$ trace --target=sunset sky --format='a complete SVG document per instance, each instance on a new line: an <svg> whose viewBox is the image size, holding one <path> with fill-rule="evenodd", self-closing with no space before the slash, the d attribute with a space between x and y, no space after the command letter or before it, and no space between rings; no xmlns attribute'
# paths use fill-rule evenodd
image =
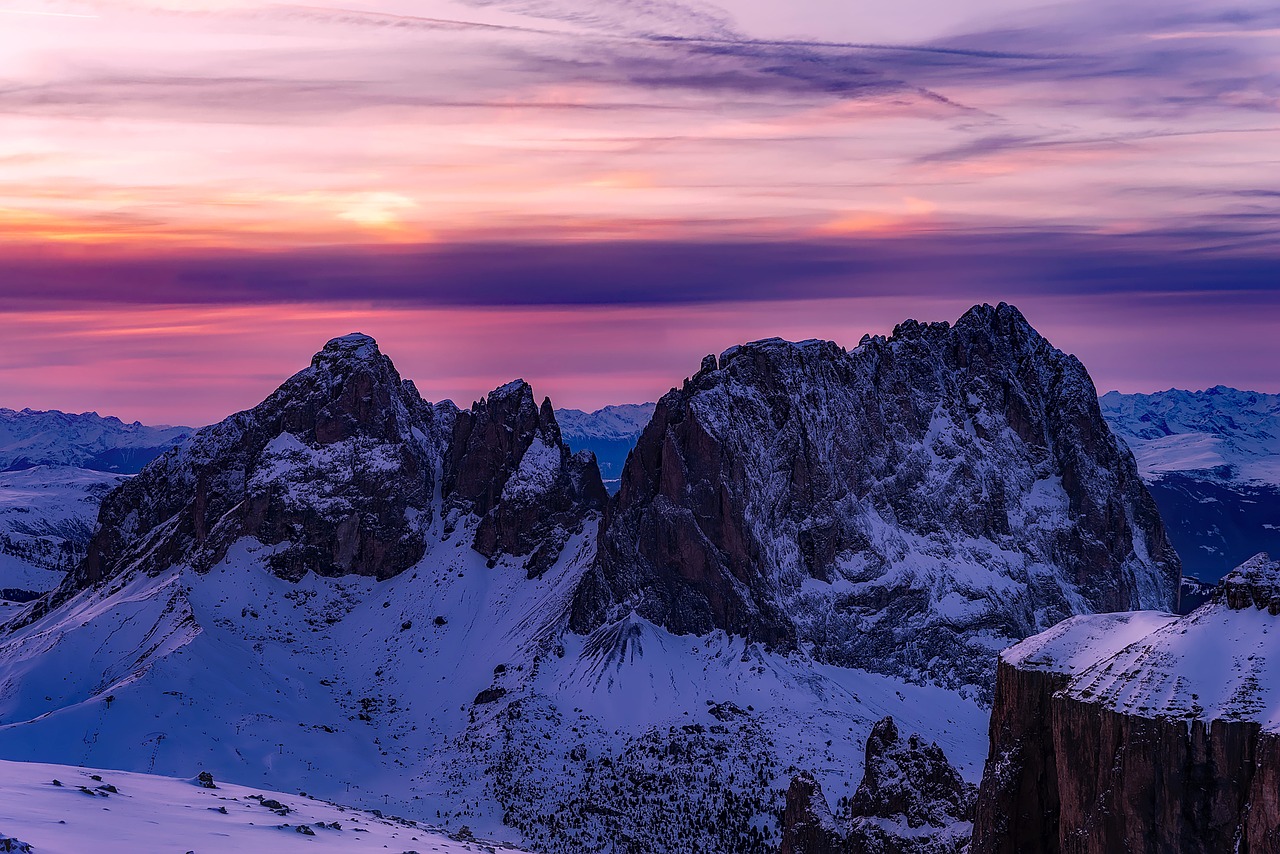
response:
<svg viewBox="0 0 1280 854"><path fill-rule="evenodd" d="M746 339L825 337L853 347L864 332L885 333L900 319L953 320L974 301L1012 301L1058 346L1081 356L1102 391L1231 385L1280 392L1280 6L1273 2L905 0L888 4L837 0L398 0L300 5L248 2L0 0L0 406L89 410L155 422L201 424L257 402L331 337L357 329L373 335L426 396L466 402L516 375L567 407L653 399L696 369L700 357Z"/></svg>

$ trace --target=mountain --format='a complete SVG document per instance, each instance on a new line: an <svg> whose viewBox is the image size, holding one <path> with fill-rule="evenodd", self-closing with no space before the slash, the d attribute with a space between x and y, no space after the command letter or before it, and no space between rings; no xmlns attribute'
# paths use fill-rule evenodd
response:
<svg viewBox="0 0 1280 854"><path fill-rule="evenodd" d="M559 409L555 413L565 440L572 448L590 451L595 454L604 481L611 493L616 492L627 456L654 412L655 403L609 405L590 413L573 409Z"/></svg>
<svg viewBox="0 0 1280 854"><path fill-rule="evenodd" d="M208 776L183 779L79 767L0 761L0 851L34 854L101 854L174 851L373 852L419 850L448 854L495 849L492 844L478 842L469 833L452 838L416 822L332 804L311 797L231 785Z"/></svg>
<svg viewBox="0 0 1280 854"><path fill-rule="evenodd" d="M1269 632L1277 629L1280 612L1280 564L1260 553L1225 576L1211 600L1186 617L1157 612L1078 616L1003 652L990 730L990 753L980 789L973 852L1135 851L1140 852L1270 852L1280 844L1280 656Z"/></svg>
<svg viewBox="0 0 1280 854"><path fill-rule="evenodd" d="M13 601L26 601L59 585L65 573L84 557L102 498L129 473L134 473L160 454L185 440L191 429L184 427L150 427L92 413L72 414L55 411L0 409L0 621Z"/></svg>
<svg viewBox="0 0 1280 854"><path fill-rule="evenodd" d="M336 338L260 405L197 432L108 495L85 556L56 591L17 610L0 631L0 756L182 776L201 766L223 779L387 810L545 852L773 852L780 845L787 784L802 769L835 800L854 797L867 760L862 747L887 715L912 739L876 735L882 767L861 826L891 821L897 804L891 770L942 756L964 784L978 781L995 649L1069 612L1172 602L1179 571L1128 453L1102 425L1092 386L1078 361L1051 348L1012 307L975 308L955 325L909 323L848 353L830 343L764 341L729 350L660 402L627 466L619 494L608 500L591 453L569 451L552 406L516 380L466 409L423 401L369 337Z"/></svg>
<svg viewBox="0 0 1280 854"><path fill-rule="evenodd" d="M1227 568L1262 550L1280 553L1280 396L1218 386L1202 391L1169 390L1152 394L1120 394L1112 391L1101 398L1102 411L1114 431L1132 447L1142 475L1156 501L1188 574L1213 582Z"/></svg>
<svg viewBox="0 0 1280 854"><path fill-rule="evenodd" d="M662 398L627 463L593 567L575 594L571 627L584 634L636 615L677 634L703 635L718 629L779 650L804 650L821 661L989 695L997 650L1076 613L1175 607L1180 566L1131 455L1104 423L1092 383L1080 361L1051 347L1015 308L1002 304L971 309L956 324L904 322L887 338L869 336L852 352L829 342L766 340L707 357L696 376Z"/></svg>
<svg viewBox="0 0 1280 854"><path fill-rule="evenodd" d="M763 648L726 633L676 636L636 615L582 636L567 630L574 594L593 561L604 497L590 454L568 452L549 403L536 406L526 383L504 385L467 411L421 401L369 338L337 338L261 405L204 429L119 487L104 502L88 554L58 590L14 615L0 634L0 756L178 775L200 766L225 779L381 808L546 851L773 851L792 763L804 765L836 795L857 780L862 742L886 713L942 747L971 782L981 769L983 708L957 693Z"/></svg>
<svg viewBox="0 0 1280 854"><path fill-rule="evenodd" d="M101 501L108 492L125 480L126 476L70 467L44 465L21 470L0 472L0 621L4 620L5 610L13 601L27 601L58 586L65 574L84 557L91 537Z"/></svg>
<svg viewBox="0 0 1280 854"><path fill-rule="evenodd" d="M25 409L18 411L0 408L0 470L15 470L39 466L65 466L117 473L135 473L160 454L184 440L192 431L189 427L145 426L138 422L126 423L115 417L103 417L94 412L74 414L54 410L44 411Z"/></svg>

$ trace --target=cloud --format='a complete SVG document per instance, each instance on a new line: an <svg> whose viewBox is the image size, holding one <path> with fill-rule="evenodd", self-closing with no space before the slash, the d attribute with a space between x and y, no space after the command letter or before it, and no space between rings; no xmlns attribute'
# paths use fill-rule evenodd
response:
<svg viewBox="0 0 1280 854"><path fill-rule="evenodd" d="M1107 235L1037 231L943 233L869 239L786 241L595 241L503 244L467 243L414 248L359 247L267 253L172 254L162 258L50 259L47 254L25 257L15 249L0 261L0 276L8 303L50 308L96 304L176 305L326 304L354 302L421 307L683 305L903 295L941 295L967 290L1013 298L1023 295L1268 292L1280 281L1280 254L1266 244L1270 229L1250 230L1254 216L1226 216L1195 226L1139 235Z"/></svg>

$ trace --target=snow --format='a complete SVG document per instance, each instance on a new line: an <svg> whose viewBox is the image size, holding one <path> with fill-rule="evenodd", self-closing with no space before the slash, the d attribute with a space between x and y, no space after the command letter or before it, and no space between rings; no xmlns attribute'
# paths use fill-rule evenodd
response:
<svg viewBox="0 0 1280 854"><path fill-rule="evenodd" d="M93 412L74 414L55 410L41 411L26 409L18 411L0 408L0 470L38 465L58 465L127 472L134 471L159 451L178 444L192 432L188 427L146 426L136 422L129 424L112 417L102 417Z"/></svg>
<svg viewBox="0 0 1280 854"><path fill-rule="evenodd" d="M371 336L356 332L331 339L325 346L325 350L342 352L344 356L359 359L370 359L380 355L377 343Z"/></svg>
<svg viewBox="0 0 1280 854"><path fill-rule="evenodd" d="M271 548L243 539L207 574L178 566L155 577L138 574L81 594L54 613L0 640L0 756L185 776L203 767L222 780L312 794L458 828L465 823L482 835L547 848L545 826L522 832L503 824L503 814L536 815L577 810L583 802L607 804L631 791L661 794L643 775L711 774L726 791L750 791L762 768L766 785L760 822L774 823L791 765L812 769L833 798L852 793L861 776L863 742L876 721L887 714L941 746L969 780L977 780L986 750L986 709L953 691L816 662L803 654L777 655L728 635L674 636L640 619L584 637L562 633L573 588L593 555L594 528L589 525L545 576L532 580L511 560L490 568L470 547L469 529L433 546L419 565L392 579L305 577L295 586L263 568ZM685 768L666 753L669 738L688 745L731 745L731 755L710 754ZM662 813L625 816L645 828L665 827ZM495 703L475 704L479 693L496 686L508 692ZM582 812L583 826L608 826L598 813ZM548 850L594 850L594 840ZM592 773L570 755L579 744ZM681 850L674 841L652 850Z"/></svg>
<svg viewBox="0 0 1280 854"><path fill-rule="evenodd" d="M657 404L651 403L610 405L589 413L575 409L558 409L555 414L565 440L572 446L586 439L629 440L634 442L652 417Z"/></svg>
<svg viewBox="0 0 1280 854"><path fill-rule="evenodd" d="M1187 616L1150 612L1077 616L1004 652L1003 661L1021 668L1062 673L1073 677L1065 690L1072 698L1143 717L1258 722L1266 732L1280 732L1280 618L1252 604L1233 610L1222 592ZM1258 570L1251 582L1265 586L1275 583L1276 566L1260 555L1227 577L1226 583L1243 582L1248 569Z"/></svg>
<svg viewBox="0 0 1280 854"><path fill-rule="evenodd" d="M502 495L502 500L529 500L545 493L554 487L562 462L560 448L550 445L543 436L538 435L525 452L518 467L505 484Z"/></svg>
<svg viewBox="0 0 1280 854"><path fill-rule="evenodd" d="M79 854L90 851L106 854L165 851L236 851L309 852L417 851L445 854L493 850L492 846L447 838L439 831L305 796L232 785L215 779L216 789L204 788L196 780L53 764L0 761L0 833L29 844L37 854ZM272 809L269 800L289 809L285 816Z"/></svg>
<svg viewBox="0 0 1280 854"><path fill-rule="evenodd" d="M121 475L61 466L38 466L16 471L0 472L0 589L44 592L57 586L67 568L81 556L92 531L101 497L127 478ZM0 605L0 621L5 618L5 606Z"/></svg>
<svg viewBox="0 0 1280 854"><path fill-rule="evenodd" d="M1152 394L1122 394L1110 391L1099 399L1103 414L1115 432L1133 449L1142 476L1147 479L1174 472L1208 473L1225 465L1232 469L1232 481L1280 485L1280 396L1218 386L1202 391L1169 390Z"/></svg>
<svg viewBox="0 0 1280 854"><path fill-rule="evenodd" d="M1069 674L1079 673L1110 657L1131 644L1140 641L1154 631L1176 621L1176 615L1151 611L1138 611L1074 616L1041 633L1016 644L1003 652L1000 658L1006 663L1024 669Z"/></svg>

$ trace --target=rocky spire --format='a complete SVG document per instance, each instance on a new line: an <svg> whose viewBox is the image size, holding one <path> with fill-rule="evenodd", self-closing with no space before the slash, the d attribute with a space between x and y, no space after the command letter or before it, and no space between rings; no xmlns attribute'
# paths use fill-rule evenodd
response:
<svg viewBox="0 0 1280 854"><path fill-rule="evenodd" d="M968 840L977 788L965 782L936 744L925 743L917 733L903 740L891 716L877 722L867 740L864 776L844 815L833 815L819 784L809 773L802 773L793 778L786 797L780 854L863 854L868 851L889 854L948 854L961 851Z"/></svg>
<svg viewBox="0 0 1280 854"><path fill-rule="evenodd" d="M541 574L554 563L571 534L581 530L584 512L603 510L607 497L593 455L586 451L575 456L564 442L549 398L537 407L530 385L521 379L498 388L457 418L445 471L443 489L447 516L451 508L462 508L481 518L474 537L474 548L493 562L504 554L526 557L525 568L531 577Z"/></svg>

